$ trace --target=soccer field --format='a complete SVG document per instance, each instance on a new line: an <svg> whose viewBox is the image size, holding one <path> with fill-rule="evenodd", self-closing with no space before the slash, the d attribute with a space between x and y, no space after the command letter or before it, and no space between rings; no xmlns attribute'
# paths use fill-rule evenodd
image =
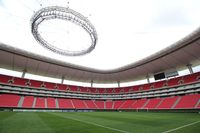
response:
<svg viewBox="0 0 200 133"><path fill-rule="evenodd" d="M113 133L117 132L126 133L166 133L170 132L187 133L200 133L200 114L196 113L161 113L139 112L87 112L77 113L79 112L71 113L60 113L24 112L0 112L0 133Z"/></svg>

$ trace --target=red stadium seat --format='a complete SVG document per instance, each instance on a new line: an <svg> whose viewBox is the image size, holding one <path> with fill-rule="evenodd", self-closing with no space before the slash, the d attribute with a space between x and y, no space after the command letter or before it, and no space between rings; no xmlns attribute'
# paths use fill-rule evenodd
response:
<svg viewBox="0 0 200 133"><path fill-rule="evenodd" d="M115 101L114 102L114 109L118 109L122 106L125 101L123 100L117 100Z"/></svg>
<svg viewBox="0 0 200 133"><path fill-rule="evenodd" d="M41 88L41 86L43 82L34 80L30 80L30 86L33 87L37 88Z"/></svg>
<svg viewBox="0 0 200 133"><path fill-rule="evenodd" d="M120 109L131 109L133 104L135 104L136 100L125 100L124 102L120 107Z"/></svg>
<svg viewBox="0 0 200 133"><path fill-rule="evenodd" d="M191 95L186 95L181 97L181 99L175 107L176 108L194 108L197 103L198 102L200 98L200 94L193 94Z"/></svg>
<svg viewBox="0 0 200 133"><path fill-rule="evenodd" d="M94 101L94 102L98 108L99 109L105 109L105 106L104 101L99 101L98 100Z"/></svg>
<svg viewBox="0 0 200 133"><path fill-rule="evenodd" d="M43 97L36 97L36 101L35 108L45 108L45 98Z"/></svg>
<svg viewBox="0 0 200 133"><path fill-rule="evenodd" d="M32 108L34 100L34 97L32 96L24 96L24 100L22 106L24 108Z"/></svg>
<svg viewBox="0 0 200 133"><path fill-rule="evenodd" d="M97 106L95 105L93 100L84 100L84 101L86 104L89 110L90 109L97 109Z"/></svg>
<svg viewBox="0 0 200 133"><path fill-rule="evenodd" d="M74 107L73 103L72 103L71 99L67 99L59 98L58 99L59 108L69 109L73 109Z"/></svg>
<svg viewBox="0 0 200 133"><path fill-rule="evenodd" d="M132 105L132 108L136 109L140 109L144 106L147 101L147 99L138 99L140 100L136 100L138 101Z"/></svg>
<svg viewBox="0 0 200 133"><path fill-rule="evenodd" d="M161 101L161 104L156 108L159 109L171 109L174 104L178 98L177 96L173 97L169 97L165 98Z"/></svg>
<svg viewBox="0 0 200 133"><path fill-rule="evenodd" d="M87 109L86 104L85 106L84 100L77 99L73 99L72 101L75 108L78 109Z"/></svg>
<svg viewBox="0 0 200 133"><path fill-rule="evenodd" d="M52 98L48 97L47 100L47 108L56 108L56 103L55 98Z"/></svg>
<svg viewBox="0 0 200 133"><path fill-rule="evenodd" d="M105 104L106 104L106 107L104 108L109 109L113 109L113 101L107 100Z"/></svg>
<svg viewBox="0 0 200 133"><path fill-rule="evenodd" d="M17 107L20 99L21 97L22 96L11 94L0 94L0 107Z"/></svg>
<svg viewBox="0 0 200 133"><path fill-rule="evenodd" d="M11 76L3 75L0 74L0 83L3 83L8 84L8 81L12 79L12 77Z"/></svg>
<svg viewBox="0 0 200 133"><path fill-rule="evenodd" d="M184 83L183 77L176 77L178 78L173 78L167 81L169 82L167 82L168 86L172 87L170 86L176 86Z"/></svg>
<svg viewBox="0 0 200 133"><path fill-rule="evenodd" d="M190 75L187 75L183 77L184 81L184 83L190 83L195 82L200 80L198 79L200 76L200 72L196 73Z"/></svg>
<svg viewBox="0 0 200 133"><path fill-rule="evenodd" d="M144 108L153 109L155 109L160 102L162 100L159 98L152 98L154 99L150 99L148 103L144 106Z"/></svg>

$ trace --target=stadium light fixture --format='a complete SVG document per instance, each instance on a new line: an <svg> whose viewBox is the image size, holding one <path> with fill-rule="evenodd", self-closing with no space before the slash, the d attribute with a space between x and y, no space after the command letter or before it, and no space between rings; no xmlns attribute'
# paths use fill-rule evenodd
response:
<svg viewBox="0 0 200 133"><path fill-rule="evenodd" d="M49 6L51 7L47 7L43 8L36 12L35 13L31 19L31 31L35 39L44 47L51 51L62 55L73 56L77 56L86 54L90 52L95 48L97 41L97 34L95 29L88 19L79 13L71 9L65 7L55 6ZM42 37L38 30L40 24L45 21L47 20L51 20L52 19L60 19L62 20L71 22L79 26L85 30L89 35L91 39L91 44L87 48L76 51L77 50L70 50L62 49L50 43Z"/></svg>

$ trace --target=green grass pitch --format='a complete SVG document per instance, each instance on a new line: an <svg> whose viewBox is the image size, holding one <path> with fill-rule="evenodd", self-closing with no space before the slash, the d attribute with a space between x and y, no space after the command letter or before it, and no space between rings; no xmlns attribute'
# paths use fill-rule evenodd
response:
<svg viewBox="0 0 200 133"><path fill-rule="evenodd" d="M167 132L174 133L200 133L200 114L196 113L162 113L140 112L87 112L77 113L79 112L71 113L64 113L30 112L0 112L0 133L121 133L169 133Z"/></svg>

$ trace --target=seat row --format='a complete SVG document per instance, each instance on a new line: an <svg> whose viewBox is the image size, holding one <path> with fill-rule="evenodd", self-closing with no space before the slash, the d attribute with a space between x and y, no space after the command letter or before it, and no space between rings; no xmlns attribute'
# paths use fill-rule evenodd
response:
<svg viewBox="0 0 200 133"><path fill-rule="evenodd" d="M27 87L39 88L53 90L67 91L74 92L87 93L108 94L130 93L135 92L142 91L146 91L154 89L159 89L165 87L170 87L177 86L183 84L188 84L194 82L198 82L200 78L200 72L180 77L173 78L168 80L160 81L152 83L140 85L133 86L129 87L111 88L95 88L89 87L73 86L69 85L52 83L48 82L40 81L29 79L15 77L4 75L0 75L0 83L3 84L7 84L20 86Z"/></svg>
<svg viewBox="0 0 200 133"><path fill-rule="evenodd" d="M200 108L200 94L192 94L180 96L166 97L162 98L142 99L119 100L96 100L74 99L57 98L51 97L40 97L28 96L24 96L13 94L0 94L0 107L21 108L32 108L36 109L40 108L47 109L96 109L115 110L136 109L193 109Z"/></svg>

